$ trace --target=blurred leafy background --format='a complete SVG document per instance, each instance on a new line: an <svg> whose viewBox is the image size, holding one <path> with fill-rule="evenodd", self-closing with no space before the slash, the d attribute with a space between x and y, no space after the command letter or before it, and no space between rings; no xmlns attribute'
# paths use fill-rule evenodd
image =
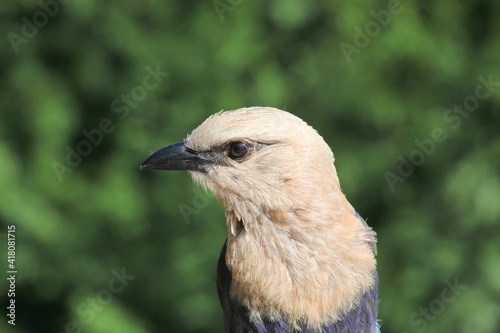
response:
<svg viewBox="0 0 500 333"><path fill-rule="evenodd" d="M500 328L500 172L500 108L500 3L494 0L430 1L297 1L273 0L265 2L234 0L199 1L117 1L21 0L0 3L2 45L0 49L0 238L2 271L7 271L7 225L15 225L17 245L16 326L9 325L3 309L0 332L222 332L223 326L214 283L216 261L226 233L223 212L212 196L196 189L185 172L140 172L138 167L151 151L181 139L213 112L260 104L289 110L316 128L333 148L343 189L351 202L379 235L378 258L380 277L380 315L385 333L498 332ZM8 305L6 278L0 279L2 305ZM430 143L437 129L439 142Z"/></svg>

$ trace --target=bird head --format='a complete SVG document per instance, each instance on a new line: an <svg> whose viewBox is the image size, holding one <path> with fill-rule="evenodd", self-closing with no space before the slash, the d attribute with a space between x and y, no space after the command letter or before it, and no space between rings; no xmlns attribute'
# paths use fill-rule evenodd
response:
<svg viewBox="0 0 500 333"><path fill-rule="evenodd" d="M269 107L252 107L217 113L208 118L183 141L163 148L151 155L142 165L142 169L188 170L194 181L214 193L225 209L226 213L235 214L236 219L249 228L251 224L263 210L267 213L283 217L283 210L290 211L300 209L308 200L314 205L321 205L320 201L336 202L336 195L340 190L336 172L333 166L334 158L331 150L319 134L302 120L290 113ZM322 200L316 200L319 194L323 195Z"/></svg>
<svg viewBox="0 0 500 333"><path fill-rule="evenodd" d="M338 320L342 314L350 310L360 296L373 285L374 256L371 247L376 242L372 230L356 218L356 213L341 191L334 163L333 153L321 136L301 119L287 112L267 107L251 107L213 114L193 131L184 141L165 147L150 155L142 165L141 169L187 170L195 181L214 193L225 210L228 233L226 262L233 275L232 295L248 308L253 316L275 319L285 317L291 323L304 319L316 328L326 321Z"/></svg>

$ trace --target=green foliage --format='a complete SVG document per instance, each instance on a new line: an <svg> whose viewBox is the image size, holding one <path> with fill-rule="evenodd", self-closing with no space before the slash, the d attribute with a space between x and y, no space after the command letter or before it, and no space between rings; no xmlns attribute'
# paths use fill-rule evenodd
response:
<svg viewBox="0 0 500 333"><path fill-rule="evenodd" d="M196 189L185 172L139 172L139 165L151 151L181 139L213 112L253 105L275 106L294 113L316 128L333 148L342 186L352 204L378 233L378 262L380 277L380 315L383 332L492 332L500 330L500 271L498 267L500 207L499 139L500 70L499 5L494 0L421 2L274 1L264 2L218 0L209 2L156 1L86 1L27 0L0 4L2 40L0 70L0 233L2 270L7 271L7 224L16 226L16 327L9 325L5 315L0 324L1 332L222 332L223 326L215 288L215 265L226 233L223 212L211 195ZM8 304L6 279L0 281L3 304ZM121 281L115 276L124 269L133 279ZM453 291L449 286L456 280L464 288Z"/></svg>

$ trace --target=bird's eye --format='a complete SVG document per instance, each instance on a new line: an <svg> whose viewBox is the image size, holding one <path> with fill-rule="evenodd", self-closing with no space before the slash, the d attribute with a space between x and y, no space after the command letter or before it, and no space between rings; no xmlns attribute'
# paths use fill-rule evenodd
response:
<svg viewBox="0 0 500 333"><path fill-rule="evenodd" d="M247 144L243 142L233 142L229 147L228 152L228 156L233 159L240 159L244 157L248 154L249 150L249 148Z"/></svg>

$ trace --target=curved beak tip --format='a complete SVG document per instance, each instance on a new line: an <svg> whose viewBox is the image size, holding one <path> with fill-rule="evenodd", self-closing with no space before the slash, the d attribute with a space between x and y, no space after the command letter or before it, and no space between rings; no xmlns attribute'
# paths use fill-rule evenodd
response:
<svg viewBox="0 0 500 333"><path fill-rule="evenodd" d="M186 148L185 142L179 142L160 149L149 156L140 166L140 170L148 169L171 170L183 170L204 171L203 167L207 161L200 157L198 153Z"/></svg>

